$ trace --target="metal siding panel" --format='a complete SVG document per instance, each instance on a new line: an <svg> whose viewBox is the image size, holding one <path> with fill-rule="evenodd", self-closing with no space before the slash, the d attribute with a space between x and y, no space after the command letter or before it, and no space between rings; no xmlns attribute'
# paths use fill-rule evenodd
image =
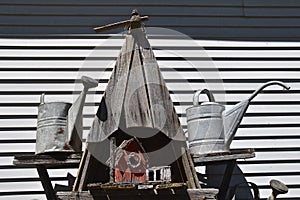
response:
<svg viewBox="0 0 300 200"><path fill-rule="evenodd" d="M278 0L265 1L257 0L246 0L245 2L244 0L244 5L247 6L264 7L294 7L298 7L300 6L300 2L296 0L284 0L286 1Z"/></svg>
<svg viewBox="0 0 300 200"><path fill-rule="evenodd" d="M187 1L183 2L178 0L174 1L164 2L156 0L148 2L133 1L124 3L124 1L118 0L102 2L94 0L87 1L77 0L62 2L57 0L49 2L44 2L33 0L27 1L15 0L11 1L1 1L0 34L94 34L92 27L126 19L132 8L138 8L142 14L151 16L150 20L146 25L170 28L194 37L203 38L263 40L269 39L274 40L299 40L299 14L300 7L297 1L263 1L252 0L248 1L237 0L223 1L225 0L207 1ZM107 33L117 33L122 31L121 27Z"/></svg>
<svg viewBox="0 0 300 200"><path fill-rule="evenodd" d="M0 14L4 15L2 18L12 22L17 23L21 16L25 17L24 22L30 22L30 19L39 16L39 20L37 22L42 22L46 23L53 22L59 22L58 19L62 19L62 23L70 22L74 24L78 20L80 24L84 24L87 25L95 23L97 19L102 23L112 23L112 17L116 20L122 20L127 19L132 8L129 6L119 6L114 5L110 6L88 6L80 7L71 5L65 6L57 5L59 6L17 6L3 6L3 11L0 11ZM137 5L133 7L137 9L144 15L151 15L154 19L158 16L162 17L165 16L242 16L243 14L241 7L206 7L208 6L200 7L194 6L192 7L183 5L174 7L167 4L160 6L141 6ZM5 22L3 19L2 23Z"/></svg>
<svg viewBox="0 0 300 200"><path fill-rule="evenodd" d="M141 1L137 0L132 0L129 2L124 3L124 1L122 0L113 0L104 2L104 1L100 2L97 0L84 0L86 1L78 0L71 0L63 2L59 0L54 0L46 2L47 1L32 0L28 0L25 2L21 0L4 0L0 3L7 4L13 4L44 5L77 5L81 6L86 5L114 5L118 6L123 5L137 5L141 4L145 6L150 5L182 5L187 5L196 6L194 5L205 6L241 6L242 4L242 0L232 0L228 1L224 0L216 0L212 1L200 0L196 1L192 0L188 0L184 1L184 3L180 0L173 0L171 4L171 2L168 2L168 4L164 1L157 0L149 1L141 3Z"/></svg>

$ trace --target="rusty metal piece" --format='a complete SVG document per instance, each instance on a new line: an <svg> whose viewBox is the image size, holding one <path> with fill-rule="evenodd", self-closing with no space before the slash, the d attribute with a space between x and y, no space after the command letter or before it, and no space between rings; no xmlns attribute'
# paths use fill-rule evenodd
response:
<svg viewBox="0 0 300 200"><path fill-rule="evenodd" d="M268 199L269 200L275 200L279 194L284 194L288 192L288 187L283 183L277 180L272 179L270 182L270 185L272 189L272 192Z"/></svg>
<svg viewBox="0 0 300 200"><path fill-rule="evenodd" d="M71 106L71 103L59 102L55 102L45 103L44 98L44 93L41 97L41 103L38 108L37 132L36 135L36 146L35 153L38 154L51 152L64 151L73 151L69 147L66 142L67 133L66 129L67 121L67 115L68 111Z"/></svg>

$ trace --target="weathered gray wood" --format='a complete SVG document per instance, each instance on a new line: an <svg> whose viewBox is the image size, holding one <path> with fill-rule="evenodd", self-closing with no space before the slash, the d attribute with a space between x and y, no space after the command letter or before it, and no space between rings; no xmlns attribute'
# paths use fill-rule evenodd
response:
<svg viewBox="0 0 300 200"><path fill-rule="evenodd" d="M178 140L184 141L185 139L182 129L171 99L167 88L152 50L146 38L145 34L141 33L140 30L134 30L137 32L133 35L141 42L140 49L143 65L143 69L149 95L149 100L151 108L151 113L153 121L153 125L156 129L160 130L164 133L169 137Z"/></svg>
<svg viewBox="0 0 300 200"><path fill-rule="evenodd" d="M81 192L83 191L87 188L86 187L88 176L88 170L92 170L90 169L89 168L91 164L92 155L91 154L88 150L87 153L87 154L84 160L83 159L84 164L82 169L81 176L78 176L78 180L79 184L78 188L75 189L78 189L74 191L77 191ZM81 169L82 168L78 169L81 170ZM77 183L77 180L76 181Z"/></svg>
<svg viewBox="0 0 300 200"><path fill-rule="evenodd" d="M138 127L145 127L157 129L163 133L169 138L181 141L185 141L184 134L180 124L167 88L163 79L160 73L158 65L145 34L141 28L131 29L131 34L127 35L125 43L122 48L121 53L116 62L115 68L107 86L104 97L106 105L107 114L108 118L103 122L96 118L90 132L89 141L94 142L100 142L104 140L117 130L118 127L124 129ZM125 119L120 119L123 114Z"/></svg>
<svg viewBox="0 0 300 200"><path fill-rule="evenodd" d="M88 153L88 151L86 148L82 155L82 157L80 161L80 165L79 165L76 178L73 186L73 190L71 191L76 192L79 190L81 178L82 178L83 174L84 167Z"/></svg>
<svg viewBox="0 0 300 200"><path fill-rule="evenodd" d="M57 192L57 197L61 200L94 200L94 199L90 193L86 191L87 192Z"/></svg>
<svg viewBox="0 0 300 200"><path fill-rule="evenodd" d="M133 50L133 56L131 62L130 74L129 74L126 87L126 93L124 101L124 112L126 123L126 127L146 127L153 128L153 125L150 107L148 100L149 96L147 94L147 83L144 76L142 69L142 63L140 55L138 49L138 45L134 37L135 45ZM127 50L130 51L130 49ZM134 31L136 30L131 30Z"/></svg>
<svg viewBox="0 0 300 200"><path fill-rule="evenodd" d="M187 192L190 198L190 200L215 200L216 198L217 192L218 194L218 189L187 189Z"/></svg>
<svg viewBox="0 0 300 200"><path fill-rule="evenodd" d="M54 153L50 155L39 155L27 154L16 156L15 155L14 162L13 160L14 165L22 167L32 167L37 168L38 173L43 187L47 198L49 200L53 200L57 199L55 193L55 192L52 186L49 175L47 171L47 168L52 168L65 167L63 168L72 167L78 167L80 161L81 155L81 153L73 154L67 153L69 154L63 153Z"/></svg>
<svg viewBox="0 0 300 200"><path fill-rule="evenodd" d="M15 156L14 161L13 159L13 164L20 167L36 167L36 165L42 165L46 167L46 168L67 167L78 167L81 157L81 153L78 153L74 154L61 154L43 155L39 155L29 154L19 155Z"/></svg>
<svg viewBox="0 0 300 200"><path fill-rule="evenodd" d="M115 163L115 155L116 143L116 139L115 137L111 137L110 140L110 159L111 157L110 164L110 182L113 183L114 181L114 177L115 177L114 173Z"/></svg>
<svg viewBox="0 0 300 200"><path fill-rule="evenodd" d="M189 149L186 149L186 154L189 164L193 177L195 184L196 188L201 188L199 180L197 174L192 158L190 153Z"/></svg>
<svg viewBox="0 0 300 200"><path fill-rule="evenodd" d="M189 165L189 162L185 152L184 152L182 156L182 161L185 173L187 178L187 182L188 188L195 189L196 187L196 183L195 183L191 169ZM185 149L182 150L185 151Z"/></svg>
<svg viewBox="0 0 300 200"><path fill-rule="evenodd" d="M193 189L199 189L201 188L196 171L189 151L182 147L182 153L183 151L182 157L182 161L184 168L185 173L187 177L188 188Z"/></svg>
<svg viewBox="0 0 300 200"><path fill-rule="evenodd" d="M251 158L255 157L255 153L253 149L248 149L244 150L234 150L227 152L213 153L209 154L197 155L192 155L195 165L199 165L200 163L215 162L225 161L229 160L244 159Z"/></svg>
<svg viewBox="0 0 300 200"><path fill-rule="evenodd" d="M104 107L105 111L101 110L103 107L97 112L107 112L107 116L110 116L104 121L100 121L100 119L96 116L93 123L88 139L88 141L92 141L92 142L105 140L108 136L118 129L120 124L120 120L124 102L126 88L125 85L128 79L132 56L133 55L134 41L131 36L127 36L124 44L118 57L113 71L103 97L102 101L105 100Z"/></svg>

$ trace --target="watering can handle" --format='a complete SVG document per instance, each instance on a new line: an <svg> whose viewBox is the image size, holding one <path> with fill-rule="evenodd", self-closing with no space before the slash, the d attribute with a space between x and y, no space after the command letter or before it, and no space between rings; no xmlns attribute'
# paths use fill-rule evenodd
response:
<svg viewBox="0 0 300 200"><path fill-rule="evenodd" d="M215 99L212 92L207 89L202 89L204 90L200 90L196 91L193 97L193 105L195 106L199 105L199 98L200 94L206 94L210 102L215 102Z"/></svg>
<svg viewBox="0 0 300 200"><path fill-rule="evenodd" d="M45 93L42 93L40 97L40 104L44 104L45 102Z"/></svg>

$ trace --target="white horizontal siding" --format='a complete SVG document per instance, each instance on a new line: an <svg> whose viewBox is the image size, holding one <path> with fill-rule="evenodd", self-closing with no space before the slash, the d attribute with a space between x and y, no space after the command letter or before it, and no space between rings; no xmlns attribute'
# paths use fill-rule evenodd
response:
<svg viewBox="0 0 300 200"><path fill-rule="evenodd" d="M271 50L238 50L240 51L232 50L186 50L164 50L164 47L162 47L161 50L154 50L154 54L158 57L188 57L186 58L193 57L197 58L206 57L247 57L251 58L253 57L257 58L264 57L276 58L280 57L284 58L295 57L299 56L300 50L275 50L277 51ZM111 50L106 49L104 50L97 49L91 50L56 50L26 50L28 51L20 50L0 50L0 56L5 57L30 57L34 56L38 53L42 57L76 57L99 57L97 56L106 57L116 57L119 53L119 49Z"/></svg>
<svg viewBox="0 0 300 200"><path fill-rule="evenodd" d="M185 109L191 106L193 91L206 87L217 92L215 95L216 101L229 104L226 109L230 108L233 104L249 97L251 93L266 81L280 79L286 80L291 88L290 92L278 92L282 89L277 86L269 87L267 93L259 94L250 105L233 142L232 148L257 148L256 157L247 161L241 161L239 166L246 175L247 181L252 181L261 186L267 186L270 179L275 178L282 180L288 185L297 185L296 189L292 188L288 194L282 197L300 197L299 179L300 159L299 155L300 131L300 67L300 42L258 42L198 40L197 41L176 39L149 39L157 58L168 58L158 61L169 90L172 91L171 96L183 127L186 128ZM105 81L92 91L97 93L87 95L87 105L84 109L84 138L86 138L98 105L105 89L117 56L124 39L0 39L0 155L23 152L34 152L36 120L40 94L46 91L46 101L56 101L73 102L82 88L81 84L75 83L75 79L80 79L81 75L87 75ZM36 170L32 169L14 168L12 164L13 155L8 155L0 157L0 199L21 199L20 195L10 196L1 196L1 192L42 191L41 184L37 181L22 182L22 178L38 178ZM76 176L76 169L67 170L61 169L48 170L51 177L65 177L68 171ZM221 58L214 61L192 60L175 60L178 56L191 58L206 57ZM73 60L79 57L91 56L108 57L104 60ZM22 200L34 198L39 199L44 199L44 194L25 195ZM261 189L263 199L271 192L267 189ZM196 50L182 50L186 47L192 47ZM12 179L12 182L2 182L5 179ZM274 48L269 50L259 50L262 48ZM97 51L93 51L94 46L98 46ZM27 60L19 60L27 57L31 59ZM291 173L291 175L281 175L285 173ZM201 47L208 49L203 52ZM205 95L200 101L206 100ZM62 59L56 61L53 57ZM197 79L207 79L204 82ZM109 71L102 71L108 67ZM41 84L38 80L45 80ZM17 178L20 182L13 182ZM212 83L208 81L215 79Z"/></svg>
<svg viewBox="0 0 300 200"><path fill-rule="evenodd" d="M260 94L253 99L252 102L267 102L271 101L275 102L286 101L296 101L300 100L300 93L293 93L293 90L290 90L290 92L285 92L273 94ZM21 102L26 103L40 103L40 97L42 93L34 93L22 94L22 91L17 91L21 94L16 95L12 95L8 94L4 96L0 96L0 103L10 102L13 103ZM242 100L248 99L254 91L254 89L252 90L246 91L246 94L232 94L228 93L220 94L216 94L214 95L217 102L238 102ZM59 93L55 94L47 94L47 90L45 97L48 102L54 101L58 101L73 102L81 91L77 90L75 91L69 91L69 95L68 93L64 95ZM191 90L190 94L172 94L170 95L174 103L175 102L186 102L188 103L192 101L193 97L193 94ZM100 99L104 94L88 94L86 101L87 103L91 103L96 101ZM204 95L199 98L199 102L208 101L207 97ZM283 90L280 88L274 88L275 92ZM61 90L67 92L66 90ZM73 88L76 89L78 88Z"/></svg>
<svg viewBox="0 0 300 200"><path fill-rule="evenodd" d="M149 41L152 47L159 46L168 46L181 47L192 46L215 47L300 47L300 42L294 41L296 42L283 42L277 41L273 42L265 41L235 41L213 40L191 40L186 36L182 35L187 39L171 39L173 38L168 39L168 43L165 43L167 39L150 39ZM51 39L51 43L48 39L12 39L6 38L0 39L1 46L38 46L42 47L47 46L89 46L93 47L98 46L103 46L104 43L110 46L114 46L121 47L124 40L122 39L115 39L113 36L112 39Z"/></svg>
<svg viewBox="0 0 300 200"><path fill-rule="evenodd" d="M26 195L28 196L24 195L15 195L13 196L2 196L1 195L0 200L38 200L36 199L41 200L46 200L46 196L44 195Z"/></svg>
<svg viewBox="0 0 300 200"><path fill-rule="evenodd" d="M274 72L263 71L257 72L201 72L179 72L173 71L175 72L162 72L163 78L167 80L170 79L203 79L209 81L209 79L220 79L220 84L222 81L221 79L256 79L254 78L261 79L271 79L275 77L279 77L277 79L289 78L292 79L298 79L300 76L300 72L286 72L282 71ZM12 72L1 72L0 77L2 80L11 79L15 79L22 80L30 78L31 79L53 79L57 80L61 79L64 80L68 80L80 79L82 75L89 76L96 79L109 79L112 72L96 72L98 73L85 71L73 72L50 72L48 71L42 72L20 71L16 72L14 71Z"/></svg>

